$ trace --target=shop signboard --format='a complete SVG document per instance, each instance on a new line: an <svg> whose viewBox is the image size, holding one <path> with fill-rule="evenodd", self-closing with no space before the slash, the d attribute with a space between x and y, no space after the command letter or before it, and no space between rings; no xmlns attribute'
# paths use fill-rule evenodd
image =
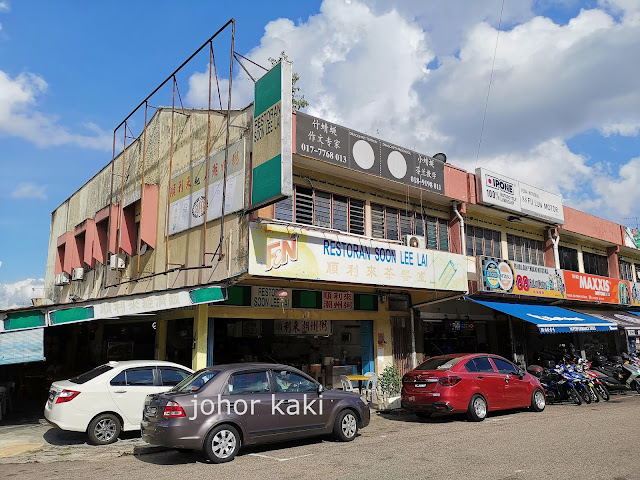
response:
<svg viewBox="0 0 640 480"><path fill-rule="evenodd" d="M478 257L478 270L481 274L482 279L481 283L483 291L515 294L519 295L561 299L565 298L566 291L563 271L547 267L489 257Z"/></svg>
<svg viewBox="0 0 640 480"><path fill-rule="evenodd" d="M446 252L416 248L380 241L272 224L251 223L249 243L249 275L341 282L422 289L432 289L467 292L467 269L465 256Z"/></svg>
<svg viewBox="0 0 640 480"><path fill-rule="evenodd" d="M329 335L332 333L331 328L331 320L318 320L304 319L300 320L276 319L274 322L274 334L279 335Z"/></svg>
<svg viewBox="0 0 640 480"><path fill-rule="evenodd" d="M291 196L293 191L292 177L292 65L287 60L282 60L255 83L255 98L254 107L251 203L252 210L274 202L284 197Z"/></svg>
<svg viewBox="0 0 640 480"><path fill-rule="evenodd" d="M628 281L619 280L611 278L575 272L565 271L565 280L567 291L566 299L589 301L604 303L630 305L631 303L631 287Z"/></svg>
<svg viewBox="0 0 640 480"><path fill-rule="evenodd" d="M353 170L363 172L392 181L437 193L444 194L444 162L416 152L306 114L296 111L296 154L312 158Z"/></svg>
<svg viewBox="0 0 640 480"><path fill-rule="evenodd" d="M291 308L292 289L285 289L273 287L251 286L252 296L251 306L261 308L284 308L288 309ZM276 294L282 291L286 292L286 296L280 297Z"/></svg>
<svg viewBox="0 0 640 480"><path fill-rule="evenodd" d="M205 205L205 192L206 160L202 158L189 167L179 171L172 175L170 191L169 224L169 236L201 225L204 221ZM245 146L244 138L229 146L224 213L228 214L244 209ZM222 205L225 151L223 149L212 154L209 160L209 169L207 199L207 222L222 217Z"/></svg>
<svg viewBox="0 0 640 480"><path fill-rule="evenodd" d="M629 248L640 249L640 230L634 228L624 227L624 245Z"/></svg>
<svg viewBox="0 0 640 480"><path fill-rule="evenodd" d="M349 292L340 292L322 291L322 309L327 310L354 310L354 297L353 293Z"/></svg>
<svg viewBox="0 0 640 480"><path fill-rule="evenodd" d="M554 224L560 225L564 223L564 216L561 196L550 193L500 174L488 170L484 168L476 168L476 184L478 203L497 207L501 209L539 219Z"/></svg>

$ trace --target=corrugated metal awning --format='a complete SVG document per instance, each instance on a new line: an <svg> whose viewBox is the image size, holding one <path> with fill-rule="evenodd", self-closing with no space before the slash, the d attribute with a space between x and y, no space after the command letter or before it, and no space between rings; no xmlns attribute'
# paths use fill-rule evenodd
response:
<svg viewBox="0 0 640 480"><path fill-rule="evenodd" d="M44 361L44 328L36 328L34 329L15 331L7 331L0 333L0 365Z"/></svg>

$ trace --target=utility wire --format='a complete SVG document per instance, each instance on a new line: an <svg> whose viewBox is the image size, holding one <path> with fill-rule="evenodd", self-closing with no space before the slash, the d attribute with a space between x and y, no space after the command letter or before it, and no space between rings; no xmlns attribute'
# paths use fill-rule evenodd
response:
<svg viewBox="0 0 640 480"><path fill-rule="evenodd" d="M490 77L487 94L484 111L481 129L478 147L476 159L476 169L478 162L479 156L483 134L485 124L488 105L494 70L499 36L502 18L504 6L504 0L502 0L502 5L500 14L499 23L497 30L496 40L494 49L494 53Z"/></svg>

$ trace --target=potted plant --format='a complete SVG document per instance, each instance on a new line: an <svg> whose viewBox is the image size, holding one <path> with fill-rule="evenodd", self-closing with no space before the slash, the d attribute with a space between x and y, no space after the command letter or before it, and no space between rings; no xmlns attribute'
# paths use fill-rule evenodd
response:
<svg viewBox="0 0 640 480"><path fill-rule="evenodd" d="M385 368L380 376L379 383L383 396L381 408L387 410L401 408L400 396L402 383L402 378L399 370L394 364L386 366Z"/></svg>

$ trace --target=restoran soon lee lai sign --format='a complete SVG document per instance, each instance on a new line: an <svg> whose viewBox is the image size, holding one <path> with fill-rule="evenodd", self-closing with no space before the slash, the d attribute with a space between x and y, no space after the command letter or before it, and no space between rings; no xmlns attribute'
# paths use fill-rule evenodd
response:
<svg viewBox="0 0 640 480"><path fill-rule="evenodd" d="M464 256L440 251L421 249L379 241L277 225L252 223L250 229L249 275L330 281L389 286L398 286L410 288L467 291L467 280L466 261Z"/></svg>

